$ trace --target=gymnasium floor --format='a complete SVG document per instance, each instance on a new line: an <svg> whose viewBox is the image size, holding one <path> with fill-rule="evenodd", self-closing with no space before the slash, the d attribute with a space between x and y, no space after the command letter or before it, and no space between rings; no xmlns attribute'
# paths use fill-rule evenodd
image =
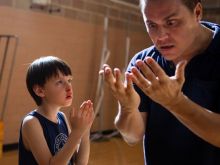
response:
<svg viewBox="0 0 220 165"><path fill-rule="evenodd" d="M97 141L95 141L91 142L91 148L89 164L87 165L143 165L143 158L142 145L138 144L132 147L127 145L120 137L113 137L113 138ZM17 150L13 150L15 151L8 151L3 153L3 157L0 160L0 165L17 165L18 159Z"/></svg>

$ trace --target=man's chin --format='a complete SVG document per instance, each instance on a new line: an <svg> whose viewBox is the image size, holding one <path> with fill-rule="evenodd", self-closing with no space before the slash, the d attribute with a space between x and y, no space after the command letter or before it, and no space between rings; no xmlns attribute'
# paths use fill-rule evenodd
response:
<svg viewBox="0 0 220 165"><path fill-rule="evenodd" d="M161 54L166 60L171 61L175 60L176 56L175 54L171 53L167 53L161 52Z"/></svg>

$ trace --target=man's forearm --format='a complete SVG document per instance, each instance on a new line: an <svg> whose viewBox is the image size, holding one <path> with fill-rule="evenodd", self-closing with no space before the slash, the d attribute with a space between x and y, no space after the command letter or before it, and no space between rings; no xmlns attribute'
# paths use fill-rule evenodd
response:
<svg viewBox="0 0 220 165"><path fill-rule="evenodd" d="M206 141L218 147L220 147L220 114L215 113L208 110L195 103L185 96L183 94L177 104L171 106L165 107L175 116L187 127L194 133Z"/></svg>
<svg viewBox="0 0 220 165"><path fill-rule="evenodd" d="M118 114L115 119L115 125L116 127L122 135L127 143L129 144L133 144L138 142L143 138L145 130L145 124L140 112L137 110L128 111L124 109L120 109L122 108L120 106Z"/></svg>

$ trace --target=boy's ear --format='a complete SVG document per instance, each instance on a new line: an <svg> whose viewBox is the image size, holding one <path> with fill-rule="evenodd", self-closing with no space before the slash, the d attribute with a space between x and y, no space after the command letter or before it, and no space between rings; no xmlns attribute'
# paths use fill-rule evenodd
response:
<svg viewBox="0 0 220 165"><path fill-rule="evenodd" d="M39 86L40 85L35 85L33 88L33 90L37 96L42 97L44 97L45 96L43 87Z"/></svg>

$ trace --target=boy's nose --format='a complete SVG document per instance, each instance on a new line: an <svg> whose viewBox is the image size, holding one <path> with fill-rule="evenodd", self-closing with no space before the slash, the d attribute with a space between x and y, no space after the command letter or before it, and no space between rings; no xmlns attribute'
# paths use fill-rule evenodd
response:
<svg viewBox="0 0 220 165"><path fill-rule="evenodd" d="M71 83L67 82L66 83L66 90L69 91L73 88L72 87Z"/></svg>

